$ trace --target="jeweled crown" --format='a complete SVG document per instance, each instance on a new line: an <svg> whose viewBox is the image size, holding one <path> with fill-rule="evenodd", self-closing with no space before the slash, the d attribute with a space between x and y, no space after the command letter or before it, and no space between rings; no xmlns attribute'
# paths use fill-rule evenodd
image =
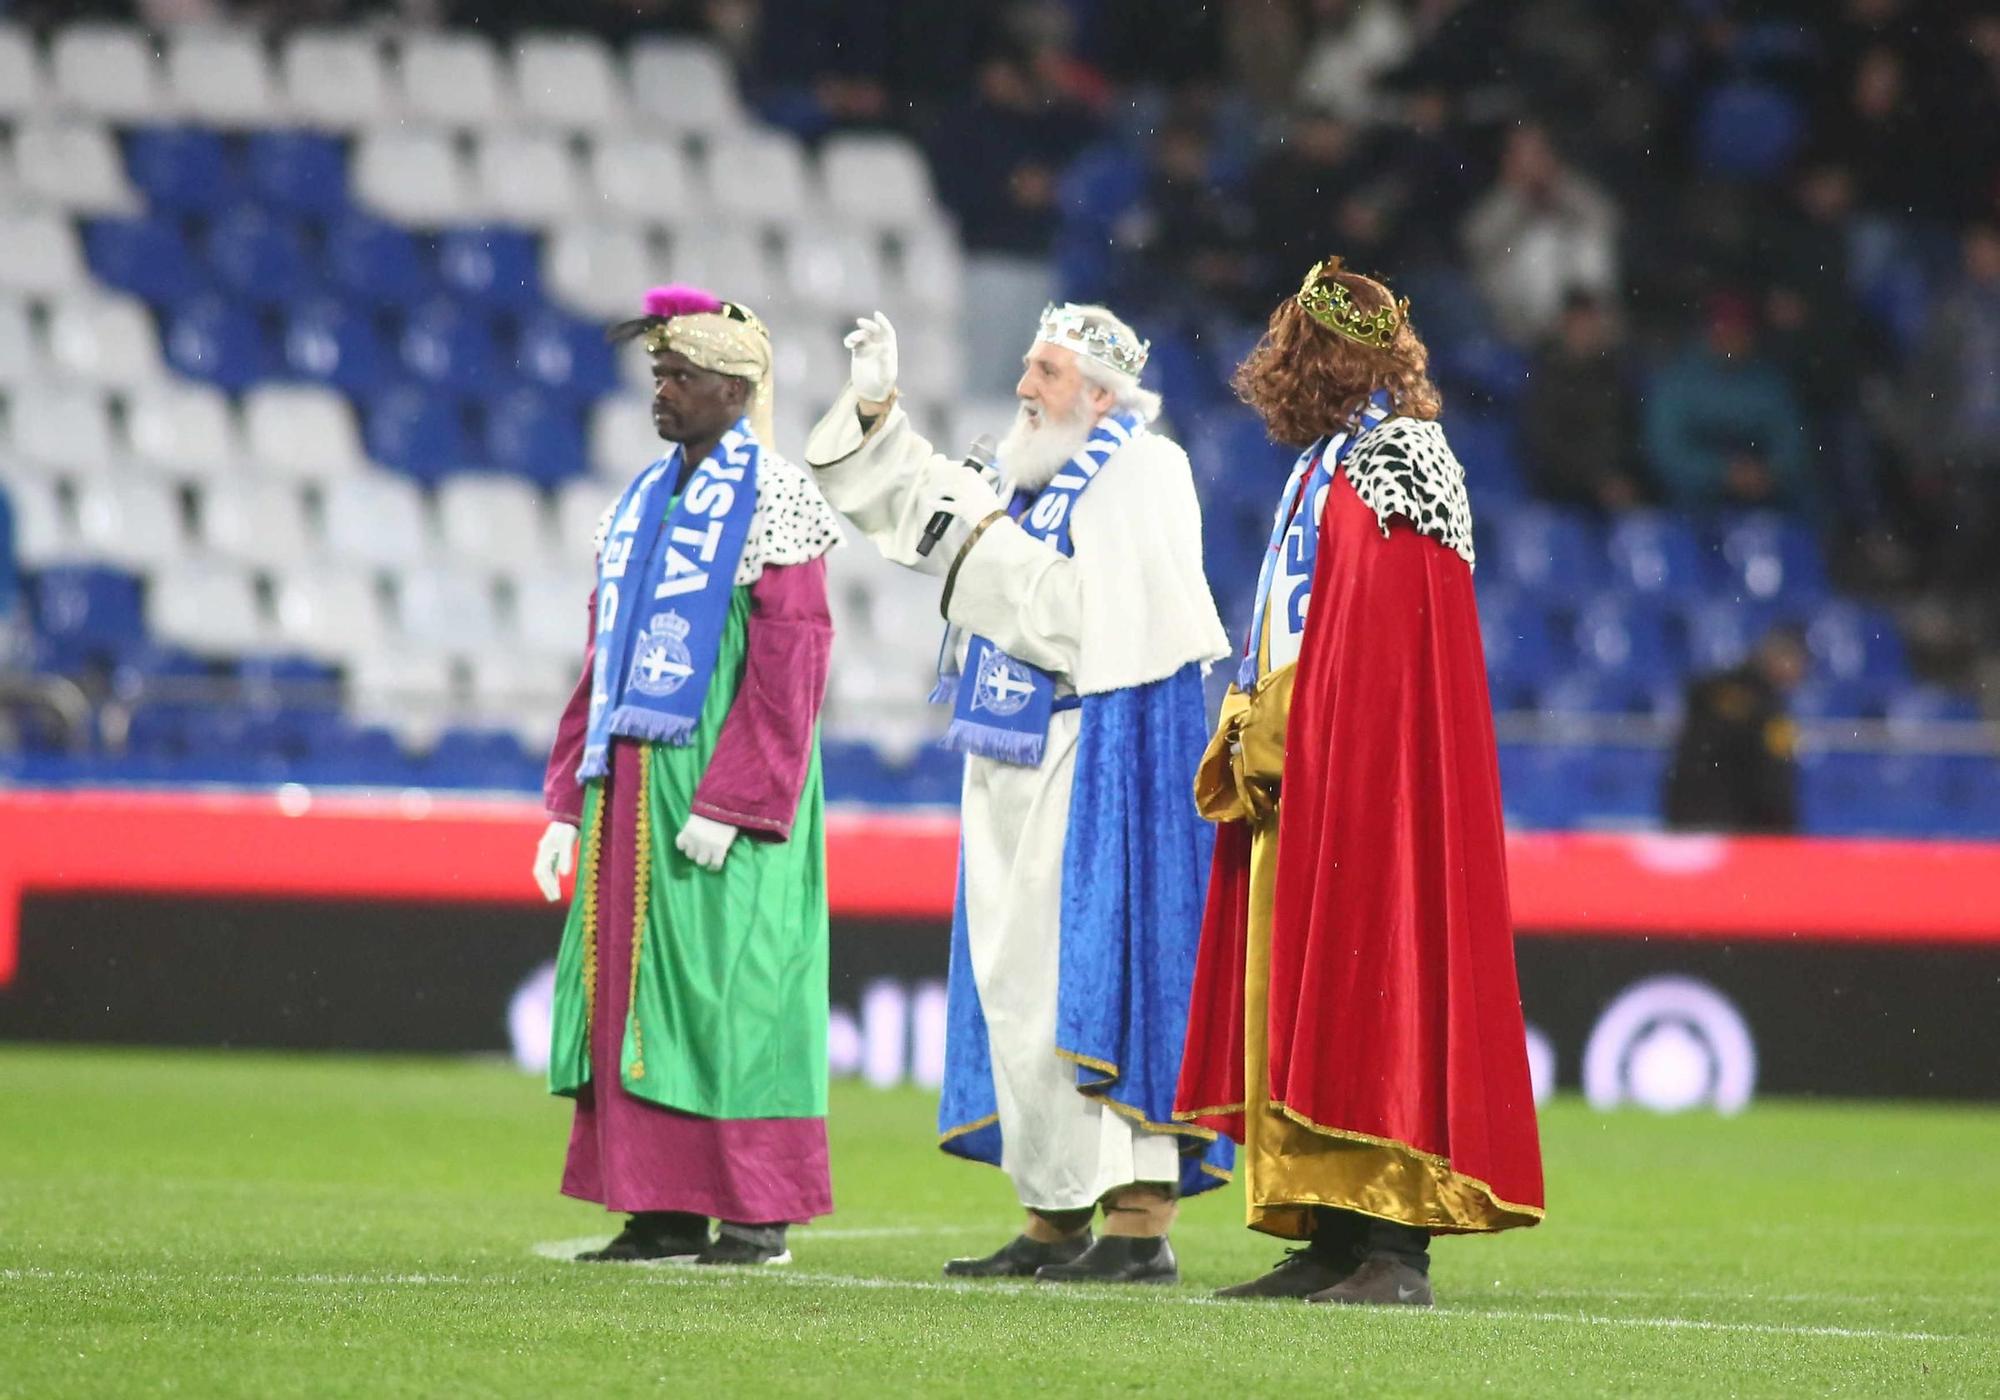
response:
<svg viewBox="0 0 2000 1400"><path fill-rule="evenodd" d="M1389 349L1407 320L1410 303L1408 298L1373 312L1364 312L1355 305L1346 287L1330 276L1342 270L1340 258L1332 257L1308 270L1295 301L1315 322L1358 343L1378 349Z"/></svg>
<svg viewBox="0 0 2000 1400"><path fill-rule="evenodd" d="M1092 319L1087 309L1074 303L1066 303L1060 306L1050 303L1043 311L1037 336L1038 340L1067 347L1124 374L1137 378L1142 372L1150 352L1150 341L1137 339Z"/></svg>

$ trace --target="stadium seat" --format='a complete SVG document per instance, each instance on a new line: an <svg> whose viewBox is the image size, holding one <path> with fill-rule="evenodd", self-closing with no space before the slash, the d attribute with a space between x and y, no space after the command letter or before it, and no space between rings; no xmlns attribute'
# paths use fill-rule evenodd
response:
<svg viewBox="0 0 2000 1400"><path fill-rule="evenodd" d="M70 564L42 569L35 577L31 590L32 620L37 634L79 648L87 648L98 653L122 651L142 643L145 630L140 579L126 571L94 565Z"/></svg>
<svg viewBox="0 0 2000 1400"><path fill-rule="evenodd" d="M350 175L355 202L394 221L421 227L436 227L470 222L476 207L473 190L463 163L447 137L433 132L398 129L394 131L373 130L359 138Z"/></svg>
<svg viewBox="0 0 2000 1400"><path fill-rule="evenodd" d="M931 184L929 168L918 146L901 135L836 134L828 139L819 152L820 185L826 204L840 219L859 227L896 231L938 221L940 208Z"/></svg>
<svg viewBox="0 0 2000 1400"><path fill-rule="evenodd" d="M882 301L883 281L879 255L871 238L853 234L826 234L790 239L785 262L787 302L848 318L874 309Z"/></svg>
<svg viewBox="0 0 2000 1400"><path fill-rule="evenodd" d="M106 401L100 390L80 385L51 385L16 396L11 406L10 448L14 454L34 464L86 473L102 472L110 467L116 455Z"/></svg>
<svg viewBox="0 0 2000 1400"><path fill-rule="evenodd" d="M166 381L139 389L128 398L126 412L127 434L136 460L171 474L202 478L225 475L240 467L244 454L242 439L232 406L224 395L213 387L179 381Z"/></svg>
<svg viewBox="0 0 2000 1400"><path fill-rule="evenodd" d="M614 136L596 143L590 157L590 184L596 194L596 211L602 217L658 224L669 222L688 205L695 183L687 158L678 144L670 140Z"/></svg>
<svg viewBox="0 0 2000 1400"><path fill-rule="evenodd" d="M745 124L733 74L722 52L712 45L687 40L646 38L635 41L628 50L629 87L633 106L642 114L675 131L727 132Z"/></svg>
<svg viewBox="0 0 2000 1400"><path fill-rule="evenodd" d="M1696 160L1700 166L1719 175L1747 180L1774 178L1786 170L1805 134L1805 116L1797 99L1780 86L1751 80L1722 83L1703 96L1695 117Z"/></svg>
<svg viewBox="0 0 2000 1400"><path fill-rule="evenodd" d="M706 161L708 206L718 217L756 226L801 226L813 212L812 192L804 150L796 138L775 129L758 129L718 137L710 146Z"/></svg>
<svg viewBox="0 0 2000 1400"><path fill-rule="evenodd" d="M627 392L600 398L589 410L589 463L592 471L622 486L639 472L665 450L652 424L650 398L641 392ZM577 483L575 489L604 493L609 489L602 482L589 484ZM610 503L608 498L599 503L599 512Z"/></svg>
<svg viewBox="0 0 2000 1400"><path fill-rule="evenodd" d="M51 363L69 377L81 382L106 387L139 387L160 379L164 366L154 322L142 302L121 297L95 294L68 297L56 303L50 316L48 337Z"/></svg>
<svg viewBox="0 0 2000 1400"><path fill-rule="evenodd" d="M924 233L906 229L900 235L895 277L891 284L896 300L926 313L952 315L958 312L963 302L963 254L955 238L946 232Z"/></svg>
<svg viewBox="0 0 2000 1400"><path fill-rule="evenodd" d="M670 262L677 278L724 290L717 293L755 308L769 308L782 300L780 284L761 238L745 233L740 236L677 236L674 242L674 254ZM844 275L836 268L832 274L837 277ZM794 240L795 246L810 240ZM829 249L829 257L839 257Z"/></svg>
<svg viewBox="0 0 2000 1400"><path fill-rule="evenodd" d="M245 164L250 188L265 204L288 213L326 219L343 213L347 207L346 155L338 139L319 133L268 129L251 135L245 145Z"/></svg>
<svg viewBox="0 0 2000 1400"><path fill-rule="evenodd" d="M166 350L169 363L182 373L230 391L240 391L268 374L272 356L260 323L248 310L212 295L203 295L172 311L166 325Z"/></svg>
<svg viewBox="0 0 2000 1400"><path fill-rule="evenodd" d="M539 787L544 758L527 750L518 736L508 730L457 728L447 730L419 763L419 780L430 786L483 790L514 790Z"/></svg>
<svg viewBox="0 0 2000 1400"><path fill-rule="evenodd" d="M419 302L436 293L439 283L430 258L416 237L397 225L357 213L351 213L330 224L325 237L326 260L337 292L376 307L401 307Z"/></svg>
<svg viewBox="0 0 2000 1400"><path fill-rule="evenodd" d="M1632 675L1587 666L1545 678L1535 691L1537 709L1553 715L1637 715L1653 713L1656 703L1656 690L1641 679Z"/></svg>
<svg viewBox="0 0 2000 1400"><path fill-rule="evenodd" d="M1607 551L1614 580L1620 586L1650 596L1684 598L1704 592L1713 580L1711 556L1694 528L1685 519L1662 511L1623 512L1611 522L1607 536Z"/></svg>
<svg viewBox="0 0 2000 1400"><path fill-rule="evenodd" d="M125 161L132 182L142 191L151 210L179 213L203 213L234 204L242 199L241 183L222 137L213 131L188 127L147 127L130 132L125 141Z"/></svg>
<svg viewBox="0 0 2000 1400"><path fill-rule="evenodd" d="M1727 595L1711 594L1707 600L1689 609L1684 616L1691 664L1696 671L1705 672L1736 666L1746 660L1763 634L1784 617L1774 606L1753 603L1747 604Z"/></svg>
<svg viewBox="0 0 2000 1400"><path fill-rule="evenodd" d="M1891 732L1921 743L1934 725L1973 725L1982 719L1978 701L1971 696L1934 685L1895 686L1888 694L1883 711Z"/></svg>
<svg viewBox="0 0 2000 1400"><path fill-rule="evenodd" d="M352 393L366 393L384 384L391 376L395 365L382 341L374 319L363 309L334 298L318 298L294 307L284 326L283 355L288 369L297 377L333 385Z"/></svg>
<svg viewBox="0 0 2000 1400"><path fill-rule="evenodd" d="M957 397L965 378L961 340L950 328L925 323L901 334L909 356L902 371L913 395L941 400ZM830 403L846 384L848 366L843 355L838 352L839 340L831 335L808 342L819 349L815 376L807 383L817 402Z"/></svg>
<svg viewBox="0 0 2000 1400"><path fill-rule="evenodd" d="M53 477L10 468L0 491L4 491L13 516L13 555L21 569L33 571L76 556L74 525Z"/></svg>
<svg viewBox="0 0 2000 1400"><path fill-rule="evenodd" d="M1574 639L1579 657L1602 673L1615 674L1648 685L1669 681L1685 670L1685 646L1673 619L1655 603L1608 596L1592 600L1579 612Z"/></svg>
<svg viewBox="0 0 2000 1400"><path fill-rule="evenodd" d="M378 726L392 731L405 749L426 747L435 742L454 709L452 702L453 668L450 656L432 649L396 645L355 656L345 667L349 716L363 726ZM427 772L420 780L433 784L437 780Z"/></svg>
<svg viewBox="0 0 2000 1400"><path fill-rule="evenodd" d="M309 785L346 786L406 786L416 781L419 772L392 732L385 728L337 723L316 732L312 745L303 756L287 765L288 780Z"/></svg>
<svg viewBox="0 0 2000 1400"><path fill-rule="evenodd" d="M287 572L275 582L276 610L280 632L287 646L313 656L340 662L381 648L389 634L376 584L366 573L340 568L300 569Z"/></svg>
<svg viewBox="0 0 2000 1400"><path fill-rule="evenodd" d="M220 282L239 299L263 307L285 307L317 291L318 275L298 223L254 205L242 205L223 213L211 224L203 249Z"/></svg>
<svg viewBox="0 0 2000 1400"><path fill-rule="evenodd" d="M0 210L0 293L17 292L35 296L46 296L66 291L87 282L87 271L75 229L67 219L52 211Z"/></svg>
<svg viewBox="0 0 2000 1400"><path fill-rule="evenodd" d="M1505 693L1510 705L1524 702L1527 694L1550 678L1569 669L1575 663L1572 645L1556 628L1545 605L1536 596L1513 593L1481 595L1479 612L1484 652L1490 679L1496 691Z"/></svg>
<svg viewBox="0 0 2000 1400"><path fill-rule="evenodd" d="M547 310L528 319L521 325L515 349L515 370L526 381L574 402L587 403L618 391L618 371L612 348L606 343L599 326Z"/></svg>
<svg viewBox="0 0 2000 1400"><path fill-rule="evenodd" d="M396 582L397 612L400 636L410 641L442 649L457 655L468 655L501 645L500 617L491 578L461 564L423 566L401 570Z"/></svg>
<svg viewBox="0 0 2000 1400"><path fill-rule="evenodd" d="M278 116L278 99L262 38L250 30L184 26L169 31L166 52L166 73L171 97L176 107L201 123L233 129L267 124Z"/></svg>
<svg viewBox="0 0 2000 1400"><path fill-rule="evenodd" d="M311 125L334 130L350 130L368 127L393 116L387 64L378 41L368 32L349 29L313 29L294 32L282 43L281 68L286 96L297 118Z"/></svg>
<svg viewBox="0 0 2000 1400"><path fill-rule="evenodd" d="M104 128L92 123L73 121L32 121L19 125L14 132L13 150L16 179L21 194L30 201L44 203L78 215L113 215L130 213L138 207L138 196L127 178L116 143Z"/></svg>
<svg viewBox="0 0 2000 1400"><path fill-rule="evenodd" d="M249 452L261 465L290 476L317 479L346 476L365 470L367 464L351 405L344 397L329 390L301 385L262 384L250 391L244 398L244 427Z"/></svg>
<svg viewBox="0 0 2000 1400"><path fill-rule="evenodd" d="M1908 664L1894 618L1880 609L1839 602L1827 604L1814 613L1807 625L1806 638L1809 651L1826 674L1837 679L1869 678L1892 679L1908 676Z"/></svg>
<svg viewBox="0 0 2000 1400"><path fill-rule="evenodd" d="M488 456L496 468L520 474L546 487L584 473L579 416L573 408L536 390L521 389L489 405L484 441Z"/></svg>
<svg viewBox="0 0 2000 1400"><path fill-rule="evenodd" d="M47 92L33 36L20 23L0 22L0 118L12 121L48 110L52 95Z"/></svg>
<svg viewBox="0 0 2000 1400"><path fill-rule="evenodd" d="M203 543L213 556L244 565L262 568L283 568L309 557L313 550L313 537L301 491L295 482L252 477L204 493L199 511Z"/></svg>
<svg viewBox="0 0 2000 1400"><path fill-rule="evenodd" d="M327 481L322 490L321 511L324 550L329 558L342 564L404 569L430 557L431 539L422 493L412 482L384 472L371 472Z"/></svg>
<svg viewBox="0 0 2000 1400"><path fill-rule="evenodd" d="M42 347L26 302L14 296L0 296L0 392L10 385L42 377L44 364Z"/></svg>
<svg viewBox="0 0 2000 1400"><path fill-rule="evenodd" d="M563 564L536 571L516 571L508 576L512 605L512 634L519 646L532 655L569 660L574 668L579 665L590 628L589 598L591 582L587 563L576 562L574 552L565 551ZM583 553L587 559L589 538L586 533Z"/></svg>
<svg viewBox="0 0 2000 1400"><path fill-rule="evenodd" d="M50 44L50 72L57 103L66 110L117 122L142 122L157 116L165 107L165 94L151 41L137 28L114 24L84 23L69 25L55 33Z"/></svg>
<svg viewBox="0 0 2000 1400"><path fill-rule="evenodd" d="M570 217L587 201L581 172L563 140L555 135L530 135L501 132L484 134L475 146L473 161L475 201L482 215L494 221L546 228Z"/></svg>
<svg viewBox="0 0 2000 1400"><path fill-rule="evenodd" d="M141 478L95 477L80 483L76 496L77 541L81 557L137 571L180 562L190 553L177 489L164 482Z"/></svg>
<svg viewBox="0 0 2000 1400"><path fill-rule="evenodd" d="M503 363L491 319L463 303L439 298L414 311L406 322L398 349L404 370L428 384L462 392L492 391Z"/></svg>
<svg viewBox="0 0 2000 1400"><path fill-rule="evenodd" d="M248 570L235 563L211 556L155 571L146 595L146 623L154 638L208 656L227 656L271 645L276 637L259 604L254 580Z"/></svg>
<svg viewBox="0 0 2000 1400"><path fill-rule="evenodd" d="M1766 601L1783 600L1792 603L1812 601L1830 591L1820 547L1813 530L1800 520L1770 512L1752 512L1723 521L1719 535L1719 554L1730 582L1747 598Z"/></svg>
<svg viewBox="0 0 2000 1400"><path fill-rule="evenodd" d="M1884 714L1890 692L1882 682L1859 678L1843 680L1814 677L1797 687L1788 698L1788 709L1794 717L1804 720L1879 719Z"/></svg>
<svg viewBox="0 0 2000 1400"><path fill-rule="evenodd" d="M496 569L536 564L549 553L549 543L540 495L521 479L489 474L459 474L440 480L434 496L439 536L448 555L461 563Z"/></svg>
<svg viewBox="0 0 2000 1400"><path fill-rule="evenodd" d="M211 290L208 269L197 261L175 219L160 214L130 219L102 219L90 221L85 228L84 245L90 269L98 281L159 306L189 299Z"/></svg>
<svg viewBox="0 0 2000 1400"><path fill-rule="evenodd" d="M617 127L626 116L624 77L607 45L596 36L580 33L530 34L519 40L514 59L514 92L522 117L530 122L571 130L596 131Z"/></svg>
<svg viewBox="0 0 2000 1400"><path fill-rule="evenodd" d="M1497 537L1494 561L1503 579L1521 588L1556 596L1578 597L1599 588L1605 572L1605 550L1593 521L1581 511L1549 506L1523 506L1508 513L1503 526L1496 523Z"/></svg>
<svg viewBox="0 0 2000 1400"><path fill-rule="evenodd" d="M497 308L529 311L542 306L539 270L540 248L534 236L524 230L498 226L479 226L446 231L439 239L439 268L444 286L460 296Z"/></svg>
<svg viewBox="0 0 2000 1400"><path fill-rule="evenodd" d="M374 397L368 404L365 434L370 458L419 478L432 479L465 466L472 456L459 408L434 393L403 384Z"/></svg>
<svg viewBox="0 0 2000 1400"><path fill-rule="evenodd" d="M655 263L644 238L631 230L612 226L571 224L557 229L544 245L543 282L554 297L579 315L606 320L635 315L640 294L657 280Z"/></svg>
<svg viewBox="0 0 2000 1400"><path fill-rule="evenodd" d="M493 130L511 116L500 58L492 42L482 36L466 32L412 33L403 41L396 69L396 86L401 105L413 120L476 130Z"/></svg>

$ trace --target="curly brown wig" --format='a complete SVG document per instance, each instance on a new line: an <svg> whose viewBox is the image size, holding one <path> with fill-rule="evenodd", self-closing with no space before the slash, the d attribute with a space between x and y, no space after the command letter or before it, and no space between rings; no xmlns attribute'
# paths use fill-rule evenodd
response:
<svg viewBox="0 0 2000 1400"><path fill-rule="evenodd" d="M1407 319L1387 349L1370 347L1317 323L1289 295L1272 313L1266 333L1233 375L1232 385L1239 398L1261 416L1272 439L1301 447L1354 425L1373 391L1387 389L1397 415L1426 420L1437 418L1443 409L1440 394L1428 375L1428 351ZM1358 310L1370 313L1394 304L1393 294L1380 281L1340 268L1337 257L1322 265L1322 278L1342 284Z"/></svg>

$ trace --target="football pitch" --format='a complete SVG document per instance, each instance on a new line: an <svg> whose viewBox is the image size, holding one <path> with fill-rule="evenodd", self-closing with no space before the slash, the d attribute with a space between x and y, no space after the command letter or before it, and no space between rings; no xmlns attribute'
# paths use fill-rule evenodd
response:
<svg viewBox="0 0 2000 1400"><path fill-rule="evenodd" d="M1207 1292L1272 1264L1283 1246L1242 1230L1240 1194L1228 1187L1189 1204L1175 1233L1184 1285L1132 1292L943 1283L941 1260L997 1246L1017 1224L1004 1178L934 1151L928 1095L836 1084L832 1112L837 1215L793 1236L794 1265L760 1272L566 1263L567 1252L612 1233L606 1214L555 1195L568 1113L532 1079L495 1063L0 1047L0 1396L537 1396L563 1394L1118 1394L1995 1395L2000 1382L2000 1109L1764 1103L1738 1118L1599 1115L1566 1100L1543 1114L1551 1219L1535 1231L1437 1245L1433 1313L1211 1302Z"/></svg>

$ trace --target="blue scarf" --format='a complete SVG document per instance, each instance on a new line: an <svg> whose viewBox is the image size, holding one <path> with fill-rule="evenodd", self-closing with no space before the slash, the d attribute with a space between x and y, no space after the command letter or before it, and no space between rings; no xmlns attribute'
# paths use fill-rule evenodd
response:
<svg viewBox="0 0 2000 1400"><path fill-rule="evenodd" d="M1038 766L1044 754L1048 725L1055 706L1055 680L1051 673L1007 655L984 637L971 638L962 675L952 675L953 633L948 628L940 661L938 684L932 695L933 702L954 701L954 716L943 741L946 748L1028 767ZM1137 413L1120 412L1102 418L1084 445L1035 497L1010 501L1009 511L1029 536L1050 543L1062 556L1072 555L1071 525L1076 501L1113 455L1144 430Z"/></svg>
<svg viewBox="0 0 2000 1400"><path fill-rule="evenodd" d="M1280 573L1285 581L1284 615L1270 619L1273 630L1272 671L1296 656L1298 641L1302 638L1317 558L1319 526L1325 494L1340 466L1357 441L1390 415L1392 405L1386 392L1377 391L1363 410L1358 428L1319 440L1298 456L1280 502L1260 574L1243 658L1236 681L1247 692L1258 681L1259 647L1273 590Z"/></svg>
<svg viewBox="0 0 2000 1400"><path fill-rule="evenodd" d="M760 447L741 418L693 474L670 512L665 507L683 459L680 445L641 474L619 499L599 558L597 624L589 722L578 777L584 781L606 773L610 738L616 736L680 745L690 743L712 679L735 579L755 506Z"/></svg>

